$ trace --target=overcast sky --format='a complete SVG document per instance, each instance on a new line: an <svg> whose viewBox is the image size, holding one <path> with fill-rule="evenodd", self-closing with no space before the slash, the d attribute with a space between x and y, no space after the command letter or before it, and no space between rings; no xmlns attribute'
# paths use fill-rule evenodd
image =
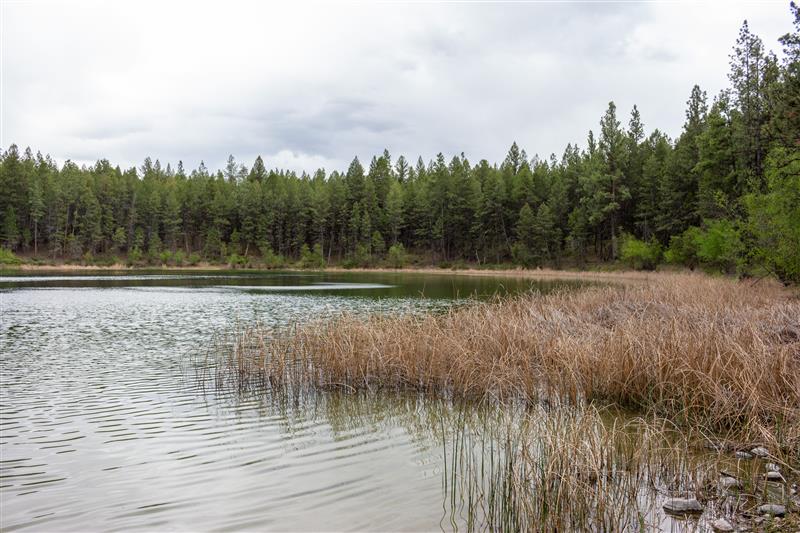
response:
<svg viewBox="0 0 800 533"><path fill-rule="evenodd" d="M63 159L91 162L103 157L123 166L140 165L145 156L194 168L202 158L211 169L222 167L229 153L248 165L261 153L268 167L344 169L355 154L365 161L387 148L393 156L429 159L441 150L448 158L463 151L472 160L500 161L514 139L531 155L561 154L568 141L585 145L586 132L596 126L610 99L616 102L624 124L634 103L638 105L648 132L655 128L677 136L683 123L685 103L695 82L712 96L727 85L728 56L744 18L769 48L779 51L777 37L791 30L788 2L654 3L373 3L149 2L55 2L2 0L2 147L15 143Z"/></svg>

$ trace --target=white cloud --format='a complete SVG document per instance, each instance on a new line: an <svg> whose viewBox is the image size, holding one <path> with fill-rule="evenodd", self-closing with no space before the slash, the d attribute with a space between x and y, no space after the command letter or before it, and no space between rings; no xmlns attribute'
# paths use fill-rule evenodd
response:
<svg viewBox="0 0 800 533"><path fill-rule="evenodd" d="M522 4L415 4L210 2L3 2L2 39L3 92L2 141L49 152L58 159L91 160L104 157L124 166L137 165L147 156L192 167L202 159L212 168L221 167L230 152L248 165L260 153L268 164L312 172L316 166L344 169L353 154L366 159L386 148L395 156L430 158L440 151L449 156L463 151L472 159L500 160L513 139L533 154L560 153L567 142L583 142L588 128L595 128L609 100L614 99L624 116L636 102L649 129L658 127L675 136L680 131L685 103L694 82L713 95L726 85L728 54L744 17L772 49L778 36L790 30L788 3Z"/></svg>

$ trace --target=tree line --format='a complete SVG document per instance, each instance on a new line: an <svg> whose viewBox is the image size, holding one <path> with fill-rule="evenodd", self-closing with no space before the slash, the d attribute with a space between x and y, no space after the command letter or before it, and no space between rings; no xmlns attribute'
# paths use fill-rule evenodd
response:
<svg viewBox="0 0 800 533"><path fill-rule="evenodd" d="M600 119L598 131L589 131L585 148L569 143L561 157L531 158L514 142L502 163L470 162L463 153L448 160L441 153L429 162L392 157L388 151L373 157L366 168L356 157L345 171L299 173L267 168L259 155L249 168L230 156L224 169L212 173L203 163L191 171L147 158L139 168L122 169L103 159L88 167L67 161L60 167L48 156L11 146L0 159L0 243L13 252L54 259L90 260L124 254L130 262L173 263L208 261L274 266L295 259L316 267L327 262L349 265L402 264L410 254L430 262L515 263L530 266L581 265L591 261L623 260L638 268L653 268L662 261L732 272L768 271L787 281L800 279L800 9L791 3L795 30L779 39L782 54L769 53L744 22L730 57L730 86L711 99L697 85L690 91L682 133L675 139L656 129L648 134L636 105L625 120L612 101Z"/></svg>

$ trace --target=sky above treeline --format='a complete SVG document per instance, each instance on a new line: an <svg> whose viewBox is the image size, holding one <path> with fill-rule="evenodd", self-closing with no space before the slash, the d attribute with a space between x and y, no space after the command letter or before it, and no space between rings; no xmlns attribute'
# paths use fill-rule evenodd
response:
<svg viewBox="0 0 800 533"><path fill-rule="evenodd" d="M103 157L124 167L139 165L146 156L194 169L202 159L210 169L222 168L229 154L249 166L260 153L269 168L345 170L355 154L365 161L387 148L393 157L430 159L440 151L448 157L464 152L470 160L501 161L514 140L531 155L561 154L569 141L584 146L588 129L595 129L610 100L616 101L623 124L636 103L648 132L657 127L674 137L680 133L690 89L697 82L711 97L727 86L728 58L744 18L769 49L779 52L778 37L791 30L788 2L679 2L383 3L72 1L2 0L2 147L15 144L86 164Z"/></svg>

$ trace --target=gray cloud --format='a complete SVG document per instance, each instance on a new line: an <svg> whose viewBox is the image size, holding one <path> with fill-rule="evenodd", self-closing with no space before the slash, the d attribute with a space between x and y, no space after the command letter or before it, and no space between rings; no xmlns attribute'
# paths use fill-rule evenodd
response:
<svg viewBox="0 0 800 533"><path fill-rule="evenodd" d="M584 142L588 129L595 128L609 100L616 100L624 124L631 106L637 103L649 130L657 127L674 136L680 132L685 102L694 82L713 94L726 86L727 57L744 17L772 49L776 38L791 28L785 2L772 4L644 3L413 4L303 3L296 5L239 1L226 4L76 1L65 3L43 2L3 3L3 82L2 145L15 143L48 152L59 160L107 158L124 166L137 165L147 156L194 167L202 159L213 168L222 167L229 152L248 164L261 153L270 165L284 165L295 169L344 168L355 154L365 160L387 147L394 156L431 158L440 150L448 156L464 151L471 159L500 160L514 139L531 154L560 153L568 142Z"/></svg>

